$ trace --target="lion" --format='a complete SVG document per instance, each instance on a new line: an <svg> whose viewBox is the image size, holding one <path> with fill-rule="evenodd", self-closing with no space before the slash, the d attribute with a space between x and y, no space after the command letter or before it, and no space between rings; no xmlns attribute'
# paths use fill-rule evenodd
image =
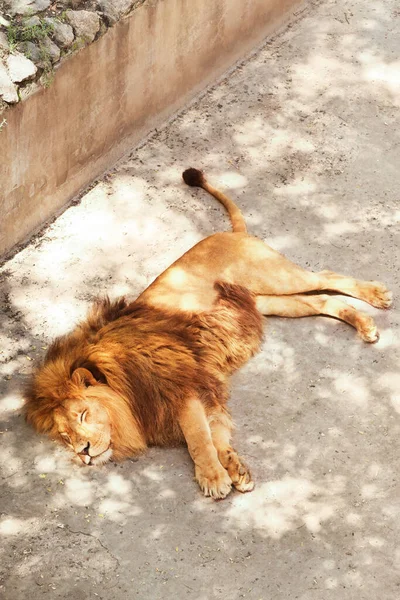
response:
<svg viewBox="0 0 400 600"><path fill-rule="evenodd" d="M378 308L389 308L393 295L379 282L360 281L331 271L311 272L296 265L258 239L248 234L242 213L232 200L209 184L202 171L191 168L182 173L185 184L202 188L216 198L228 210L233 232L219 232L199 242L158 277L135 301L99 299L95 302L86 320L76 326L72 332L55 340L32 377L26 395L26 418L39 433L45 433L67 445L85 465L102 465L111 459L117 461L142 453L150 445L167 445L185 442L194 463L196 480L204 494L215 499L225 498L233 488L241 492L249 492L255 487L250 471L231 443L233 424L227 405L230 375L245 364L260 348L263 335L262 316L303 317L313 315L327 315L352 324L364 341L372 343L378 339L378 331L372 318L324 291L335 292L360 299Z"/></svg>

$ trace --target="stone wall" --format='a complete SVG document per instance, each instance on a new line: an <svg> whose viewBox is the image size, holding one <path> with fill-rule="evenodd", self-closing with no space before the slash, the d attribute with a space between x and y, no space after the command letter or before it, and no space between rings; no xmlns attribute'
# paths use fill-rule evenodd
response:
<svg viewBox="0 0 400 600"><path fill-rule="evenodd" d="M0 186L1 192L0 255L8 251L46 221L151 130L255 46L286 17L299 0L141 0L96 0L84 2L73 0L69 8L61 0L49 5L50 0L12 0L13 4L2 15L0 78L3 101L15 104L0 115ZM3 47L13 39L8 30L17 22L25 23L31 19L40 19L28 25L28 36L35 27L43 31L36 40L18 39L14 48ZM56 61L71 53L67 60L62 60L54 73Z"/></svg>
<svg viewBox="0 0 400 600"><path fill-rule="evenodd" d="M103 35L109 27L138 7L144 0L57 0L0 0L0 113L6 109L8 105L15 104L37 90L39 85L49 86L54 76L54 71L62 60L70 56Z"/></svg>

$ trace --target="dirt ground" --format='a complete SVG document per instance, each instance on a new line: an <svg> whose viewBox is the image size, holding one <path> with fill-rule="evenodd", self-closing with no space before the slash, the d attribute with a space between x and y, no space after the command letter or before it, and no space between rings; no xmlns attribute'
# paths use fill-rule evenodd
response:
<svg viewBox="0 0 400 600"><path fill-rule="evenodd" d="M23 422L21 386L53 336L66 332L85 313L92 298L100 293L136 295L175 258L204 236L229 226L221 207L203 192L185 187L180 177L185 166L203 167L215 185L229 191L244 211L250 231L303 266L315 270L327 268L364 278L382 280L398 295L400 250L399 112L400 96L400 13L395 0L328 0L309 4L292 23L120 163L2 268L1 305L1 440L0 597L9 600L53 598L121 600L207 599L302 600L394 600L400 597L399 497L398 466L400 425L399 310L379 311L354 300L350 302L375 316L382 335L376 346L363 343L349 325L322 317L298 320L268 319L262 352L233 379L231 408L238 426L234 442L251 466L258 485L252 494L233 493L222 503L203 498L193 478L193 468L185 448L151 449L144 458L87 470L71 463L67 452L35 434Z"/></svg>

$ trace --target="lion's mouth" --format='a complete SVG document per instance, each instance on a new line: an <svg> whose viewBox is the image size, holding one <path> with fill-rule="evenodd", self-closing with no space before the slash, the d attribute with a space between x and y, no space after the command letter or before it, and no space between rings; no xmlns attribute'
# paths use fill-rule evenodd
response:
<svg viewBox="0 0 400 600"><path fill-rule="evenodd" d="M112 455L112 450L110 446L109 448L100 454L95 456L91 456L88 454L80 455L82 462L87 466L96 466L104 464L110 460Z"/></svg>

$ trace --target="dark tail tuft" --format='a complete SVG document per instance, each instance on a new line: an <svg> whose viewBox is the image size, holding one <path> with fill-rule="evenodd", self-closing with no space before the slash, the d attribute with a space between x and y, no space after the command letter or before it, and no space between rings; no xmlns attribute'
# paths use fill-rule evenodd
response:
<svg viewBox="0 0 400 600"><path fill-rule="evenodd" d="M188 168L183 172L182 176L185 183L190 186L199 187L203 187L205 182L205 178L203 174L200 170L193 168Z"/></svg>

